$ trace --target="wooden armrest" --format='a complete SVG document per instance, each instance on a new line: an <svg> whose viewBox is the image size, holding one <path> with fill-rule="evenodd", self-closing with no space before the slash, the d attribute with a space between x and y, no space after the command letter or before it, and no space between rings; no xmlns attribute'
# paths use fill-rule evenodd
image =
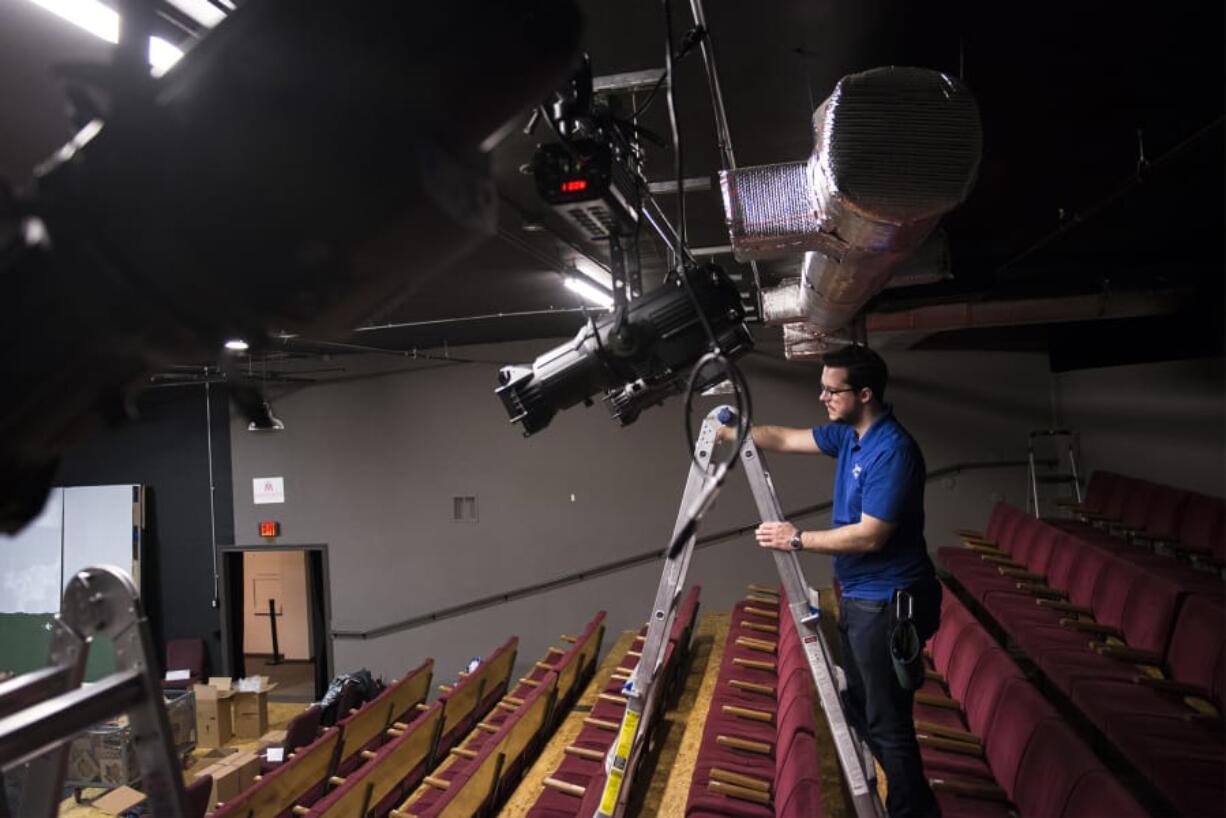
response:
<svg viewBox="0 0 1226 818"><path fill-rule="evenodd" d="M1016 582L1016 588L1021 591L1036 596L1063 600L1067 599L1067 592L1044 585L1027 582Z"/></svg>
<svg viewBox="0 0 1226 818"><path fill-rule="evenodd" d="M925 679L935 681L944 684L945 682L945 677L937 671L929 669L925 669Z"/></svg>
<svg viewBox="0 0 1226 818"><path fill-rule="evenodd" d="M1076 509L1076 515L1092 521L1101 521L1105 522L1118 521L1117 517L1099 511L1088 509Z"/></svg>
<svg viewBox="0 0 1226 818"><path fill-rule="evenodd" d="M429 706L423 703L418 703L413 707L419 712L424 712L428 710Z"/></svg>
<svg viewBox="0 0 1226 818"><path fill-rule="evenodd" d="M738 666L762 670L771 671L776 671L776 663L763 660L757 660L735 657L732 661L733 664Z"/></svg>
<svg viewBox="0 0 1226 818"><path fill-rule="evenodd" d="M572 795L578 798L582 798L587 791L587 787L582 787L576 784L571 784L571 782L553 778L548 778L541 783L547 786L551 790L556 790L559 792L564 792L568 795Z"/></svg>
<svg viewBox="0 0 1226 818"><path fill-rule="evenodd" d="M620 723L598 719L591 717L585 717L583 723L601 729L617 732L620 728Z"/></svg>
<svg viewBox="0 0 1226 818"><path fill-rule="evenodd" d="M965 549L979 554L1008 557L1010 553L994 546L981 545L976 543L963 541L962 545Z"/></svg>
<svg viewBox="0 0 1226 818"><path fill-rule="evenodd" d="M776 643L745 637L739 637L735 640L735 644L740 647L744 647L748 649L774 654L777 649Z"/></svg>
<svg viewBox="0 0 1226 818"><path fill-rule="evenodd" d="M478 753L475 751L460 747L454 747L449 750L449 754L459 756L468 759L473 759L477 757Z"/></svg>
<svg viewBox="0 0 1226 818"><path fill-rule="evenodd" d="M1132 678L1135 683L1158 690L1182 696L1192 696L1208 700L1212 697L1209 691L1199 686L1167 679L1159 679L1143 675L1139 675Z"/></svg>
<svg viewBox="0 0 1226 818"><path fill-rule="evenodd" d="M1082 503L1075 498L1069 497L1061 497L1054 500L1054 504L1058 507L1066 508L1075 507L1080 507Z"/></svg>
<svg viewBox="0 0 1226 818"><path fill-rule="evenodd" d="M548 672L553 672L557 670L556 665L544 662L538 661L534 663L534 667L538 669L544 670Z"/></svg>
<svg viewBox="0 0 1226 818"><path fill-rule="evenodd" d="M462 671L458 671L457 675L459 679L465 679L469 677L469 672L461 670Z"/></svg>
<svg viewBox="0 0 1226 818"><path fill-rule="evenodd" d="M712 779L708 783L708 790L720 794L730 797L766 805L771 805L770 795L759 790L739 786Z"/></svg>
<svg viewBox="0 0 1226 818"><path fill-rule="evenodd" d="M952 698L928 693L918 692L914 694L914 700L916 704L920 704L939 707L961 711L961 706L960 702Z"/></svg>
<svg viewBox="0 0 1226 818"><path fill-rule="evenodd" d="M291 810L294 815L299 816L303 816L307 815L311 811L307 808L299 805L294 805Z"/></svg>
<svg viewBox="0 0 1226 818"><path fill-rule="evenodd" d="M766 793L770 792L772 785L772 781L755 777L718 768L712 768L709 774L710 779L738 786L756 790Z"/></svg>
<svg viewBox="0 0 1226 818"><path fill-rule="evenodd" d="M730 686L737 689L769 696L774 697L776 693L776 688L772 686L754 683L749 682L737 679L732 679L728 681Z"/></svg>
<svg viewBox="0 0 1226 818"><path fill-rule="evenodd" d="M952 739L927 735L917 732L917 741L921 748L926 747L938 750L982 758L983 750L981 746Z"/></svg>
<svg viewBox="0 0 1226 818"><path fill-rule="evenodd" d="M612 703L622 705L624 706L628 704L628 698L602 692L597 696L598 700L606 701Z"/></svg>
<svg viewBox="0 0 1226 818"><path fill-rule="evenodd" d="M721 705L721 710L722 714L767 723L773 722L774 714L769 711L747 708L731 705Z"/></svg>
<svg viewBox="0 0 1226 818"><path fill-rule="evenodd" d="M749 630L766 633L775 634L779 634L779 629L777 625L751 622L743 619L740 623L740 627Z"/></svg>
<svg viewBox="0 0 1226 818"><path fill-rule="evenodd" d="M1093 616L1093 612L1090 608L1050 599L1040 598L1035 600L1036 604L1040 607L1046 608L1062 612L1089 616Z"/></svg>
<svg viewBox="0 0 1226 818"><path fill-rule="evenodd" d="M917 733L925 733L933 736L950 739L964 743L981 746L982 742L981 738L970 732L934 723L922 721L915 721L914 725Z"/></svg>
<svg viewBox="0 0 1226 818"><path fill-rule="evenodd" d="M446 693L451 693L454 687L444 684L440 684L438 687L441 692Z"/></svg>
<svg viewBox="0 0 1226 818"><path fill-rule="evenodd" d="M569 745L564 748L564 753L578 757L596 761L604 761L606 754L596 750L574 746L575 745Z"/></svg>
<svg viewBox="0 0 1226 818"><path fill-rule="evenodd" d="M389 728L385 731L385 735L386 735L392 738L397 738L404 734L403 730L393 728Z"/></svg>
<svg viewBox="0 0 1226 818"><path fill-rule="evenodd" d="M338 786L342 786L348 780L344 777L335 776L331 776L328 780L331 785Z"/></svg>
<svg viewBox="0 0 1226 818"><path fill-rule="evenodd" d="M428 775L422 779L423 784L439 789L449 789L451 782L447 780L438 778L434 776Z"/></svg>
<svg viewBox="0 0 1226 818"><path fill-rule="evenodd" d="M495 706L499 709L505 712L512 713L518 710L517 706L505 701L499 701Z"/></svg>
<svg viewBox="0 0 1226 818"><path fill-rule="evenodd" d="M1095 643L1090 643L1091 648L1101 655L1106 657L1137 664L1161 666L1162 662L1161 657L1154 652L1125 646Z"/></svg>
<svg viewBox="0 0 1226 818"><path fill-rule="evenodd" d="M779 617L779 612L751 606L747 606L743 609L745 613L777 620Z"/></svg>
<svg viewBox="0 0 1226 818"><path fill-rule="evenodd" d="M502 701L513 705L517 707L524 705L524 699L511 695L507 695L503 697Z"/></svg>
<svg viewBox="0 0 1226 818"><path fill-rule="evenodd" d="M962 539L974 539L987 541L984 532L977 530L966 528L956 528L952 533L956 536Z"/></svg>
<svg viewBox="0 0 1226 818"><path fill-rule="evenodd" d="M1014 568L1001 567L997 569L1001 575L1008 577L1038 584L1042 584L1046 582L1046 575L1033 573L1028 571L1023 568L1020 569Z"/></svg>
<svg viewBox="0 0 1226 818"><path fill-rule="evenodd" d="M960 796L1008 803L1007 794L995 782L977 781L962 779L934 778L928 781L935 792L948 792Z"/></svg>
<svg viewBox="0 0 1226 818"><path fill-rule="evenodd" d="M565 655L567 651L552 646L547 649L547 654L556 655Z"/></svg>
<svg viewBox="0 0 1226 818"><path fill-rule="evenodd" d="M1099 623L1067 618L1062 618L1058 621L1061 627L1083 632L1100 634L1106 636L1114 636L1118 638L1122 638L1122 633L1117 627Z"/></svg>
<svg viewBox="0 0 1226 818"><path fill-rule="evenodd" d="M498 732L499 727L480 720L476 725L477 728L490 734Z"/></svg>
<svg viewBox="0 0 1226 818"><path fill-rule="evenodd" d="M771 751L771 745L764 742L750 740L732 736L718 735L716 740L718 745L765 755L769 755Z"/></svg>
<svg viewBox="0 0 1226 818"><path fill-rule="evenodd" d="M1014 560L1009 556L990 554L982 554L981 552L980 557L983 561L1008 568L1013 568L1025 570L1027 566Z"/></svg>
<svg viewBox="0 0 1226 818"><path fill-rule="evenodd" d="M375 752L368 750L362 750L359 754L363 759L368 760L375 758L377 754Z"/></svg>
<svg viewBox="0 0 1226 818"><path fill-rule="evenodd" d="M747 586L747 588L750 592L771 595L777 598L780 594L779 589L760 586L752 583ZM775 600L777 603L778 599Z"/></svg>
<svg viewBox="0 0 1226 818"><path fill-rule="evenodd" d="M778 604L779 602L778 598L765 596L758 594L751 594L753 593L745 595L744 601L765 604Z"/></svg>

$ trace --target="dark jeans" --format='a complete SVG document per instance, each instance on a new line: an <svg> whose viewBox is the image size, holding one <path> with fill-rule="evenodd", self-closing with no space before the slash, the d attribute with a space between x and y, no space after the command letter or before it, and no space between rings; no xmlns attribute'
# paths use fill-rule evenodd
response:
<svg viewBox="0 0 1226 818"><path fill-rule="evenodd" d="M889 650L889 640L893 619L890 603L843 597L839 625L844 669L848 686L843 698L848 721L867 742L883 769L888 781L887 811L892 818L940 815L937 803L924 775L913 723L913 692L903 689L896 677ZM926 642L939 625L941 585L934 579L908 588L914 599L913 618L921 640Z"/></svg>

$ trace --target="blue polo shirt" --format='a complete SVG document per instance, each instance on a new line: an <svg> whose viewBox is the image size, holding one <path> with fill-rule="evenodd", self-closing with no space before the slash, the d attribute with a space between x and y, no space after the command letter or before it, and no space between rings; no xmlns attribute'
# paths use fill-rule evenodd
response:
<svg viewBox="0 0 1226 818"><path fill-rule="evenodd" d="M918 445L886 406L885 413L875 421L862 438L846 423L832 423L813 428L812 433L818 448L825 454L837 458L832 519L835 528L860 522L862 512L879 519L898 524L895 532L880 551L860 554L834 555L834 572L841 585L844 596L869 600L889 600L893 591L918 583L934 574L924 538L924 497L926 466Z"/></svg>

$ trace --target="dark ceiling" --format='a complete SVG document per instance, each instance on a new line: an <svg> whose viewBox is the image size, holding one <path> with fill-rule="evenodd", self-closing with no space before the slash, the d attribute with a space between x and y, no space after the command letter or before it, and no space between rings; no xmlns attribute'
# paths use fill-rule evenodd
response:
<svg viewBox="0 0 1226 818"><path fill-rule="evenodd" d="M884 291L869 307L883 312L938 303L1175 287L1191 291L1195 320L1220 322L1197 335L1197 344L1221 335L1223 259L1223 75L1223 3L1186 2L1146 8L1142 15L1108 3L940 4L877 0L848 2L707 0L706 12L737 160L741 166L803 159L811 148L809 116L842 75L886 64L927 66L960 76L979 99L985 134L984 159L971 199L944 221L951 243L953 278L938 284ZM499 231L453 269L406 301L371 317L371 324L400 326L363 331L339 340L350 345L395 350L571 335L581 322L576 297L563 288L561 272L578 255L607 259L600 246L584 244L539 201L523 166L546 134L543 128L528 137L517 129L495 150L494 163L502 202ZM0 174L19 181L70 134L49 66L62 60L106 60L109 47L25 0L3 0L0 11ZM584 2L585 42L596 75L661 68L664 50L664 6L657 2ZM720 168L706 77L697 51L677 64L674 86L687 176L713 178ZM692 247L727 246L717 183L687 195L687 230ZM973 331L953 335L931 348L1043 344L1051 333L984 336ZM649 287L666 266L661 243L645 235L639 245ZM673 178L672 148L652 146L646 164L649 181ZM641 124L668 140L669 127L662 93L644 114ZM688 3L675 2L672 9L677 37L692 25ZM724 255L715 258L751 288L751 271ZM762 266L763 283L771 283L788 265ZM660 204L675 219L676 197L663 194ZM778 333L758 328L768 349ZM289 347L318 352L298 339Z"/></svg>

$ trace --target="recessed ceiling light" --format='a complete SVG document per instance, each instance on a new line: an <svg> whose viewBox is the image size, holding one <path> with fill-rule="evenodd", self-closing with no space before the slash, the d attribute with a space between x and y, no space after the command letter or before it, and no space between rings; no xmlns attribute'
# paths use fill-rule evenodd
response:
<svg viewBox="0 0 1226 818"><path fill-rule="evenodd" d="M249 344L245 340L239 339L232 339L225 342L225 348L232 351L245 351L249 349Z"/></svg>

